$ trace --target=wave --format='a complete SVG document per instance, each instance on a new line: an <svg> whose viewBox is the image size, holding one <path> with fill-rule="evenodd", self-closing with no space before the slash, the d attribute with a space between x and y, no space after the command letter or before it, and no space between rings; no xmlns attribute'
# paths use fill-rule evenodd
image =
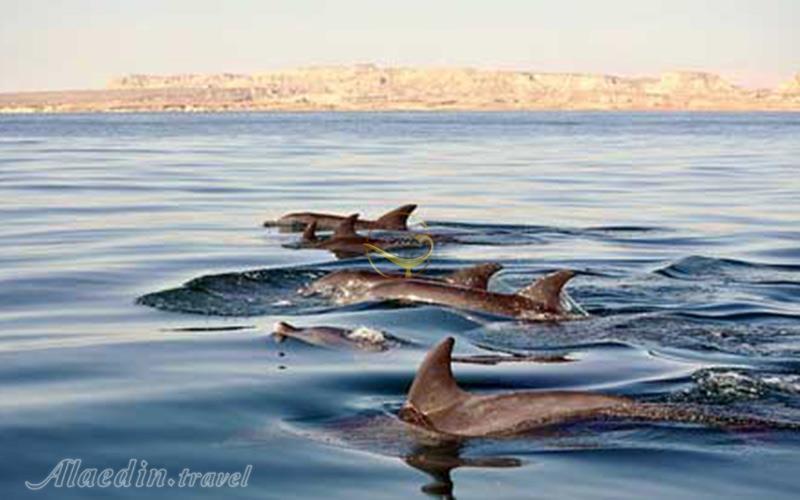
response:
<svg viewBox="0 0 800 500"><path fill-rule="evenodd" d="M768 264L728 258L716 258L697 255L693 255L679 260L655 271L656 274L675 279L697 279L728 280L742 283L761 284L769 284L776 281L786 283L800 283L800 265L774 264ZM796 281L787 279L787 273L798 280Z"/></svg>
<svg viewBox="0 0 800 500"><path fill-rule="evenodd" d="M494 322L463 333L475 345L489 345L495 348L527 353L543 351L566 351L614 345L618 348L674 349L705 353L712 352L744 356L756 364L762 363L762 357L774 358L782 356L793 356L800 353L800 321L795 317L786 318L780 315L769 315L770 321L727 321L716 318L698 317L681 312L619 314L602 317L596 316L583 320L557 324L546 324L511 322Z"/></svg>
<svg viewBox="0 0 800 500"><path fill-rule="evenodd" d="M790 401L800 396L800 375L740 369L720 368L710 368L697 371L692 376L692 387L672 395L670 399L677 402L694 402L708 404L722 405L773 398Z"/></svg>
<svg viewBox="0 0 800 500"><path fill-rule="evenodd" d="M144 295L136 299L136 303L166 311L221 316L250 316L274 314L306 314L328 309L328 303L312 297L303 297L296 292L303 285L325 274L325 272L312 268L300 267L296 268L280 268L203 276L193 279L181 286Z"/></svg>

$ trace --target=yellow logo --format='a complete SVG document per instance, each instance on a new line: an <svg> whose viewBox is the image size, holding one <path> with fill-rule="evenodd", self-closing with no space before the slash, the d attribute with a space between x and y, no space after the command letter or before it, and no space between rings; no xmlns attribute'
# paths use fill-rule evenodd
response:
<svg viewBox="0 0 800 500"><path fill-rule="evenodd" d="M376 272L383 276L388 277L374 262L371 255L373 251L404 270L404 278L411 278L413 275L412 270L423 265L422 270L428 267L428 259L432 256L434 248L434 240L430 235L422 233L413 234L412 238L417 241L420 247L427 247L427 251L420 255L412 257L403 257L389 252L377 245L370 243L363 243L367 250L366 255L371 265ZM424 222L420 220L420 224L423 229L428 229Z"/></svg>

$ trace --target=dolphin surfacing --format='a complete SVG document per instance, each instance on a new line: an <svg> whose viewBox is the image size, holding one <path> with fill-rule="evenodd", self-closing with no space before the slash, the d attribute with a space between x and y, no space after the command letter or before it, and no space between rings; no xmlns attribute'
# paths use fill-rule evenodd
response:
<svg viewBox="0 0 800 500"><path fill-rule="evenodd" d="M315 326L303 328L299 328L282 321L276 323L273 328L273 336L277 342L281 342L288 338L293 338L309 344L321 347L377 352L381 352L403 344L407 342L381 331L365 328L348 329L326 326Z"/></svg>
<svg viewBox="0 0 800 500"><path fill-rule="evenodd" d="M364 327L349 329L330 326L319 326L297 327L283 321L279 321L274 325L272 335L277 343L283 342L288 338L319 347L354 351L383 352L398 347L415 347L419 345L414 342L397 337L386 332ZM455 363L466 363L488 365L492 365L508 362L563 363L573 361L563 356L536 356L516 355L480 354L466 356L452 357L451 361Z"/></svg>
<svg viewBox="0 0 800 500"><path fill-rule="evenodd" d="M384 283L373 287L368 291L367 298L379 300L398 300L442 305L465 310L483 312L522 319L546 321L564 319L569 316L569 306L563 294L564 285L577 274L571 270L561 270L545 276L514 294L505 294L469 287L411 279Z"/></svg>
<svg viewBox="0 0 800 500"><path fill-rule="evenodd" d="M356 226L359 219L359 214L355 213L341 220L336 227L331 237L327 239L321 239L317 237L318 222L315 220L308 224L303 233L301 243L302 248L327 249L339 257L352 257L366 254L370 251L366 244L378 246L384 249L411 248L419 247L419 242L412 238L383 239L360 235L356 231Z"/></svg>
<svg viewBox="0 0 800 500"><path fill-rule="evenodd" d="M590 420L633 420L645 422L675 422L729 428L743 428L800 430L800 423L739 416L705 413L696 408L673 404L643 403L626 397L581 391L517 391L498 394L476 395L461 389L453 377L451 366L454 338L448 337L428 352L421 364L398 416L402 421L436 432L455 437L484 437L517 435L555 425Z"/></svg>
<svg viewBox="0 0 800 500"><path fill-rule="evenodd" d="M475 395L461 389L456 382L451 371L451 355L455 339L448 337L429 352L421 364L399 415L402 420L450 435L472 437L514 434L561 422L589 417L598 411L629 406L634 402L627 398L584 392L553 391L541 392L525 391L491 395Z"/></svg>
<svg viewBox="0 0 800 500"><path fill-rule="evenodd" d="M402 274L385 273L381 274L374 271L364 270L339 270L326 275L301 288L298 293L306 296L313 295L320 295L330 297L341 303L360 300L368 293L371 288L384 283L407 280ZM428 277L419 277L414 280L443 283L452 285L486 290L491 277L503 268L501 264L491 262L460 269L440 278Z"/></svg>
<svg viewBox="0 0 800 500"><path fill-rule="evenodd" d="M314 222L318 230L334 230L347 216L312 212L297 212L287 214L274 221L267 221L262 224L266 227L276 226L283 227L305 227ZM375 220L359 220L355 225L356 229L371 230L408 231L407 220L411 213L417 208L417 204L407 204L387 212Z"/></svg>

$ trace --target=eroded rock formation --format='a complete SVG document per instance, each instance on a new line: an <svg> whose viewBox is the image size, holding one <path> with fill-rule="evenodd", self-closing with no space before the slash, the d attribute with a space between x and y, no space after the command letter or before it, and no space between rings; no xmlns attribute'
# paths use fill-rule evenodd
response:
<svg viewBox="0 0 800 500"><path fill-rule="evenodd" d="M482 110L550 109L621 110L800 110L800 75L774 90L751 90L736 86L717 75L701 72L669 72L657 77L632 78L605 75L481 70L465 68L382 68L370 64L345 67L315 67L255 74L172 75L168 76L131 75L112 80L107 90L97 91L0 94L0 111L212 111L235 110L423 110L449 109Z"/></svg>

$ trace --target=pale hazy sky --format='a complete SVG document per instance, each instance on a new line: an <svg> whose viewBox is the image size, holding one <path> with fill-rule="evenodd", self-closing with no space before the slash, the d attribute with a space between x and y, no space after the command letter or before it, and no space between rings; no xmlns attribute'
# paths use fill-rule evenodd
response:
<svg viewBox="0 0 800 500"><path fill-rule="evenodd" d="M654 74L671 69L703 69L717 72L745 86L772 86L800 70L800 0L401 0L397 1L361 0L0 0L0 91L102 87L110 77L128 73L249 72L308 65L371 62L383 65L463 66L550 71L595 72L625 75Z"/></svg>

